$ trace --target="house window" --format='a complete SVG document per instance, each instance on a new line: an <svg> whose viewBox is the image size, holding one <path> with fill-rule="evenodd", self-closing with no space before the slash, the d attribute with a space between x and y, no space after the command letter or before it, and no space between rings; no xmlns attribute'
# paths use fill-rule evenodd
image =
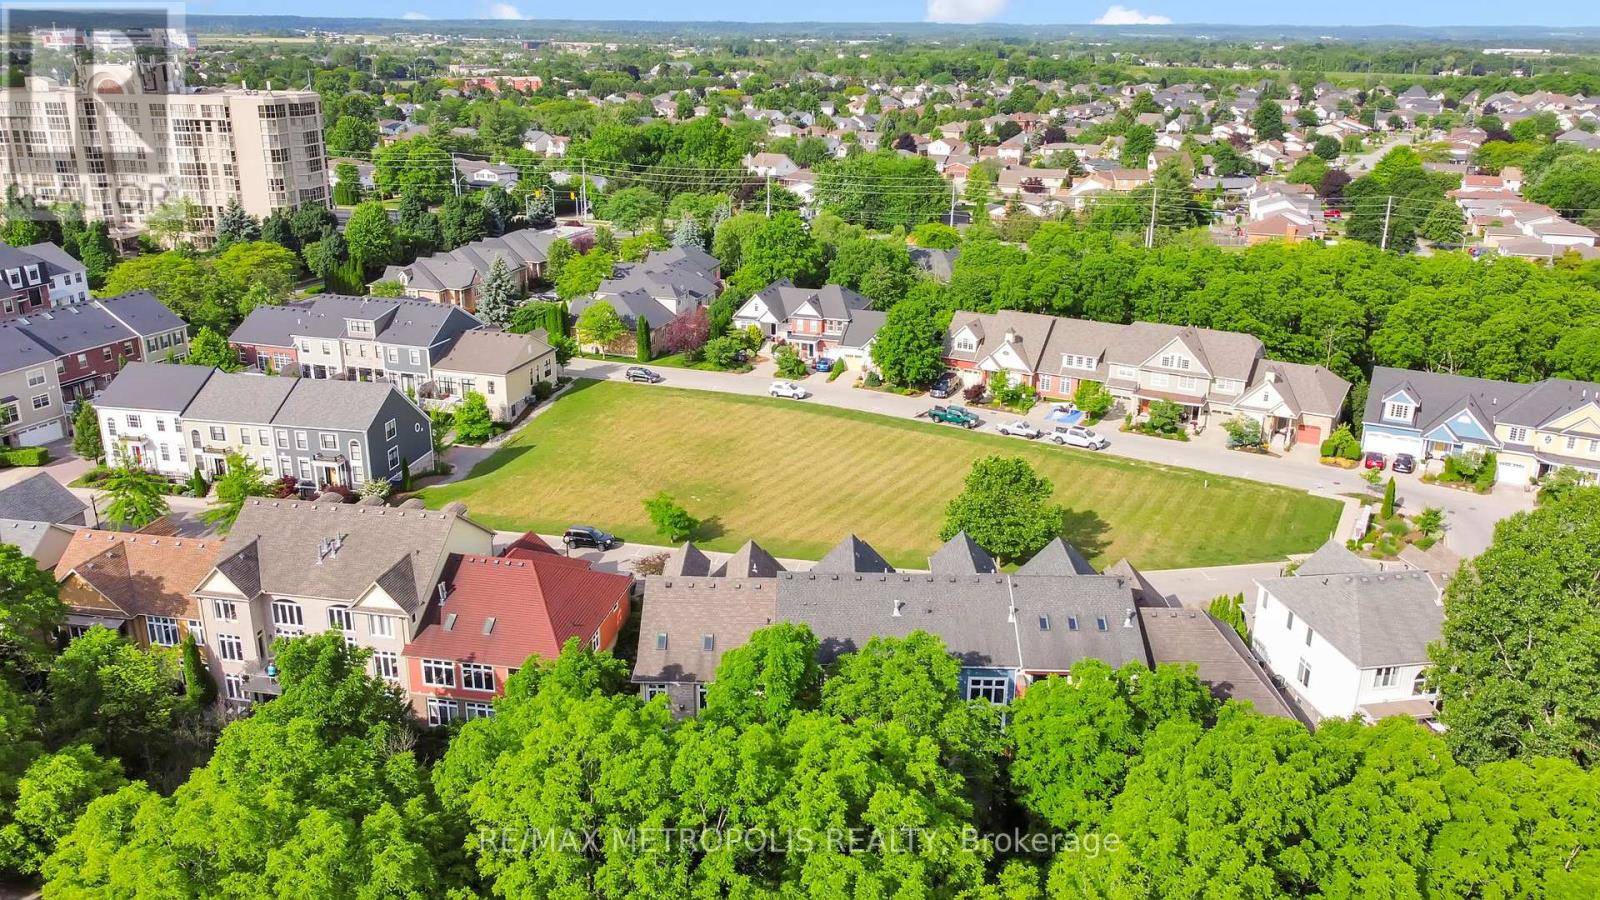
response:
<svg viewBox="0 0 1600 900"><path fill-rule="evenodd" d="M31 402L33 409L37 410L49 407L51 404L48 394L41 394L33 397Z"/></svg>
<svg viewBox="0 0 1600 900"><path fill-rule="evenodd" d="M696 684L697 711L705 709L707 705L708 691L708 687L705 683Z"/></svg>
<svg viewBox="0 0 1600 900"><path fill-rule="evenodd" d="M298 450L308 450L308 444L307 433L304 431L296 431L295 436L295 445Z"/></svg>
<svg viewBox="0 0 1600 900"><path fill-rule="evenodd" d="M277 443L278 448L288 449L288 431L284 429L279 429L276 431Z"/></svg>
<svg viewBox="0 0 1600 900"><path fill-rule="evenodd" d="M204 627L202 621L190 619L185 622L188 634L194 638L197 644L204 643L205 639Z"/></svg>
<svg viewBox="0 0 1600 900"><path fill-rule="evenodd" d="M401 457L399 447L392 447L388 449L387 457L390 470L399 469L401 462Z"/></svg>
<svg viewBox="0 0 1600 900"><path fill-rule="evenodd" d="M312 483L312 474L309 460L302 458L298 460L299 477L301 481L308 483Z"/></svg>
<svg viewBox="0 0 1600 900"><path fill-rule="evenodd" d="M147 617L146 623L148 640L152 644L165 647L176 646L179 642L179 629L176 619L167 617L153 617Z"/></svg>
<svg viewBox="0 0 1600 900"><path fill-rule="evenodd" d="M464 689L486 692L492 692L496 689L494 669L490 666L480 664L465 663L461 664L462 685Z"/></svg>
<svg viewBox="0 0 1600 900"><path fill-rule="evenodd" d="M1566 439L1566 444L1565 446L1567 450L1575 450L1577 438L1569 435Z"/></svg>
<svg viewBox="0 0 1600 900"><path fill-rule="evenodd" d="M241 428L240 433L240 441L241 445L249 445L252 443L250 430Z"/></svg>
<svg viewBox="0 0 1600 900"><path fill-rule="evenodd" d="M420 355L420 351L417 349L410 349L409 354L410 364L414 366L420 365L421 360Z"/></svg>
<svg viewBox="0 0 1600 900"><path fill-rule="evenodd" d="M395 651L381 651L374 651L373 658L374 674L387 681L399 681L399 672L398 657Z"/></svg>
<svg viewBox="0 0 1600 900"><path fill-rule="evenodd" d="M1387 688L1392 687L1397 683L1398 671L1398 667L1383 667L1374 670L1373 675L1372 686L1376 688Z"/></svg>
<svg viewBox="0 0 1600 900"><path fill-rule="evenodd" d="M423 682L426 686L441 687L455 687L455 667L453 662L445 660L423 659L421 666Z"/></svg>
<svg viewBox="0 0 1600 900"><path fill-rule="evenodd" d="M703 651L710 652L715 649L715 639L713 634L704 634L702 637L702 647Z"/></svg>
<svg viewBox="0 0 1600 900"><path fill-rule="evenodd" d="M263 447L267 447L271 446L271 442L268 430L266 429L258 429L257 434L259 444Z"/></svg>
<svg viewBox="0 0 1600 900"><path fill-rule="evenodd" d="M225 441L225 429L220 426L211 426L209 429L209 435L211 440L219 443Z"/></svg>
<svg viewBox="0 0 1600 900"><path fill-rule="evenodd" d="M242 648L242 641L239 636L230 634L218 634L219 655L223 660L240 661L244 659Z"/></svg>
<svg viewBox="0 0 1600 900"><path fill-rule="evenodd" d="M1183 370L1187 370L1191 367L1191 363L1190 359L1184 356L1176 354L1168 354L1162 356L1160 360L1161 367L1166 368Z"/></svg>
<svg viewBox="0 0 1600 900"><path fill-rule="evenodd" d="M141 416L130 414L127 418L129 429L137 429L141 427Z"/></svg>
<svg viewBox="0 0 1600 900"><path fill-rule="evenodd" d="M329 628L345 632L354 632L353 616L348 607L344 606L331 606L328 611Z"/></svg>
<svg viewBox="0 0 1600 900"><path fill-rule="evenodd" d="M1108 619L1103 616L1097 616L1096 621L1097 631L1104 632L1108 630Z"/></svg>
<svg viewBox="0 0 1600 900"><path fill-rule="evenodd" d="M1079 631L1079 624L1077 616L1069 616L1067 622L1069 631L1074 632Z"/></svg>
<svg viewBox="0 0 1600 900"><path fill-rule="evenodd" d="M1427 693L1428 687L1427 683L1428 673L1428 669L1419 669L1413 681L1412 688L1412 694L1417 695Z"/></svg>
<svg viewBox="0 0 1600 900"><path fill-rule="evenodd" d="M1292 629L1294 624L1294 614L1291 610L1287 612L1286 625L1286 629Z"/></svg>
<svg viewBox="0 0 1600 900"><path fill-rule="evenodd" d="M385 424L385 440L392 440L396 438L398 432L396 419L390 418Z"/></svg>
<svg viewBox="0 0 1600 900"><path fill-rule="evenodd" d="M376 637L393 638L395 634L394 623L395 617L379 615L368 615L369 632Z"/></svg>
<svg viewBox="0 0 1600 900"><path fill-rule="evenodd" d="M320 443L321 449L335 451L338 449L338 441L337 436L333 434L324 433L320 435Z"/></svg>
<svg viewBox="0 0 1600 900"><path fill-rule="evenodd" d="M1305 640L1305 645L1309 647L1312 643L1314 633L1311 627L1308 625L1306 629Z"/></svg>
<svg viewBox="0 0 1600 900"><path fill-rule="evenodd" d="M240 674L229 674L224 677L225 696L227 700L238 702L249 702L249 696L246 690L244 676Z"/></svg>
<svg viewBox="0 0 1600 900"><path fill-rule="evenodd" d="M213 605L214 613L219 620L226 621L237 621L237 608L234 601L220 600L213 600Z"/></svg>
<svg viewBox="0 0 1600 900"><path fill-rule="evenodd" d="M1153 373L1150 377L1150 383L1152 388L1167 388L1170 383L1170 379L1168 375L1164 373Z"/></svg>
<svg viewBox="0 0 1600 900"><path fill-rule="evenodd" d="M668 690L668 686L663 683L650 683L645 685L644 691L645 699L647 702L660 695L666 694Z"/></svg>
<svg viewBox="0 0 1600 900"><path fill-rule="evenodd" d="M954 343L955 349L964 352L975 352L977 348L977 342L971 335L964 333L958 336Z"/></svg>
<svg viewBox="0 0 1600 900"><path fill-rule="evenodd" d="M454 700L435 698L428 698L427 703L428 722L430 726L443 726L451 724L458 718L458 705Z"/></svg>
<svg viewBox="0 0 1600 900"><path fill-rule="evenodd" d="M966 700L982 699L998 705L1006 704L1008 692L1008 679L1003 677L973 677L968 680L966 692Z"/></svg>
<svg viewBox="0 0 1600 900"><path fill-rule="evenodd" d="M1311 670L1306 661L1302 658L1298 663L1296 679L1304 687L1309 687L1309 682L1311 675Z"/></svg>
<svg viewBox="0 0 1600 900"><path fill-rule="evenodd" d="M465 719L469 721L475 719L492 717L494 712L492 703L477 701L468 701L463 704L465 711Z"/></svg>
<svg viewBox="0 0 1600 900"><path fill-rule="evenodd" d="M1389 420L1410 422L1412 413L1412 405L1404 403L1391 401L1386 403L1384 417Z"/></svg>
<svg viewBox="0 0 1600 900"><path fill-rule="evenodd" d="M281 634L292 635L304 634L304 622L303 609L298 604L291 601L274 601L272 605L272 617L275 630Z"/></svg>

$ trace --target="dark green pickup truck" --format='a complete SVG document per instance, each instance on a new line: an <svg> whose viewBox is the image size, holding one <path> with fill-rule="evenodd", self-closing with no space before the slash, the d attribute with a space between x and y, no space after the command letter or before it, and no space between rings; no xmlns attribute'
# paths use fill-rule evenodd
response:
<svg viewBox="0 0 1600 900"><path fill-rule="evenodd" d="M965 408L960 406L939 406L935 405L922 415L935 422L957 425L970 429L978 427L980 423L978 416Z"/></svg>

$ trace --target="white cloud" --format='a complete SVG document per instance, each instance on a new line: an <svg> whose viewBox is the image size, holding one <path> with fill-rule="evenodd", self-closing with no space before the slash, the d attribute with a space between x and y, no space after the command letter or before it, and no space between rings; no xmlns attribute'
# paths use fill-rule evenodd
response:
<svg viewBox="0 0 1600 900"><path fill-rule="evenodd" d="M1173 20L1169 17L1155 14L1147 14L1135 9L1118 5L1112 5L1098 18L1094 20L1092 24L1106 25L1163 25L1172 24Z"/></svg>
<svg viewBox="0 0 1600 900"><path fill-rule="evenodd" d="M409 11L402 14L401 19L406 20L427 20L431 17L423 13L414 11Z"/></svg>
<svg viewBox="0 0 1600 900"><path fill-rule="evenodd" d="M511 3L503 2L490 3L487 9L487 18L503 20L520 20L528 18L520 9Z"/></svg>
<svg viewBox="0 0 1600 900"><path fill-rule="evenodd" d="M973 24L989 21L1003 13L1009 4L1009 0L926 0L926 20L930 22L956 24Z"/></svg>

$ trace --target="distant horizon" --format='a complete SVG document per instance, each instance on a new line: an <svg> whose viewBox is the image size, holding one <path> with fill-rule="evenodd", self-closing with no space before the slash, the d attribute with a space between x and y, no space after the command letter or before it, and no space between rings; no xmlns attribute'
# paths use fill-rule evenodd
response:
<svg viewBox="0 0 1600 900"><path fill-rule="evenodd" d="M955 25L1129 28L1160 30L1219 28L1480 28L1568 30L1600 27L1600 4L1560 0L1526 5L1518 11L1519 22L1505 22L1506 8L1502 3L1419 0L1403 7L1377 0L1351 0L1343 6L1344 22L1317 21L1329 11L1321 8L1291 10L1243 0L1219 0L1204 6L1167 0L1127 0L1120 2L1069 0L936 0L814 0L806 6L812 14L799 19L752 18L752 4L735 0L705 0L695 5L693 17L673 15L675 11L638 0L590 0L581 18L547 14L542 4L508 0L400 0L392 15L372 15L370 5L352 0L319 0L311 10L306 0L285 0L266 12L257 0L198 0L186 8L190 16L278 17L291 16L309 19L366 19L375 21L540 23L547 22L611 24L622 22L688 24L793 25ZM1200 13L1210 21L1188 21L1185 14Z"/></svg>

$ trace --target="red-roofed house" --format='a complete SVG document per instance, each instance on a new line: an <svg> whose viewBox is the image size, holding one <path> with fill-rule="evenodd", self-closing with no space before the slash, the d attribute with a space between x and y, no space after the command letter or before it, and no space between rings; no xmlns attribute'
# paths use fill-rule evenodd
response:
<svg viewBox="0 0 1600 900"><path fill-rule="evenodd" d="M415 713L433 725L492 715L492 702L503 693L506 680L531 658L554 659L567 639L578 638L597 650L611 649L628 614L633 576L595 571L588 562L559 554L532 533L519 538L501 556L452 555L443 570L444 597L432 596L416 635L402 652Z"/></svg>

